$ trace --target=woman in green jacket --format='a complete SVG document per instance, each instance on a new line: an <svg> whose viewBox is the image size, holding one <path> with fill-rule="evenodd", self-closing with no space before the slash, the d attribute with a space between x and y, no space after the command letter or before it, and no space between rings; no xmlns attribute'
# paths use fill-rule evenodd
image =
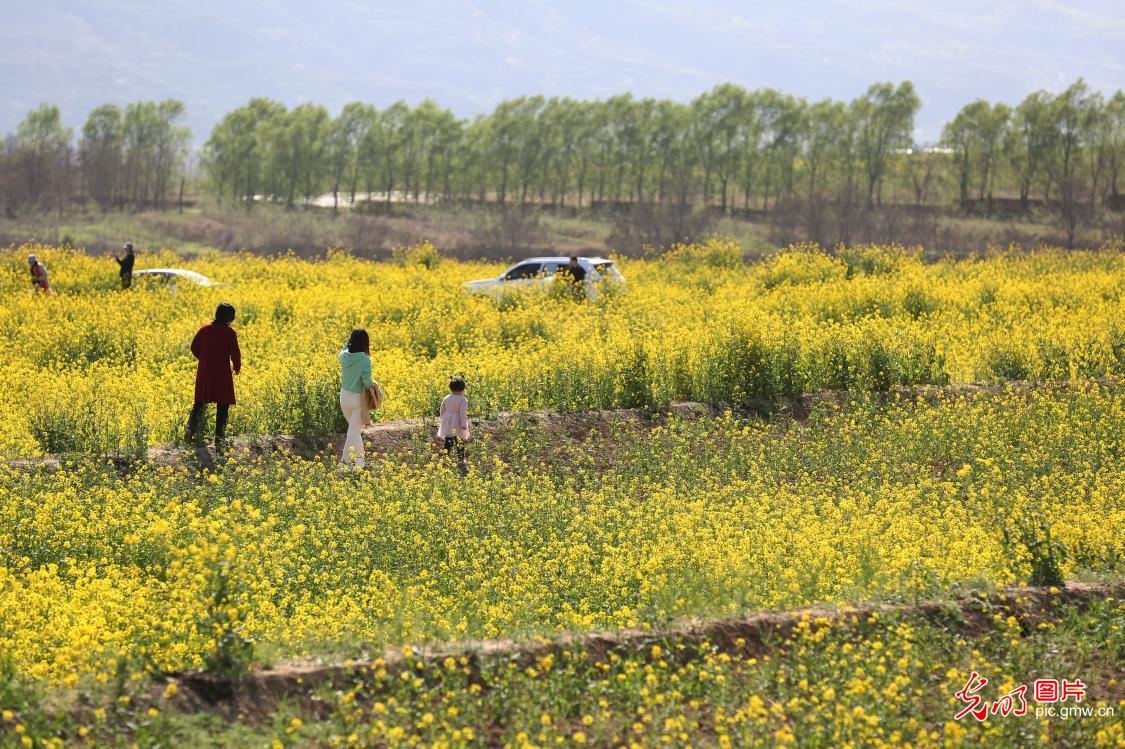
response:
<svg viewBox="0 0 1125 749"><path fill-rule="evenodd" d="M341 380L340 405L348 424L348 429L343 449L342 463L346 465L349 460L349 450L352 451L356 467L360 469L365 468L365 456L361 433L364 402L364 389L372 386L372 372L368 332L357 328L352 331L345 347L338 355L342 368Z"/></svg>

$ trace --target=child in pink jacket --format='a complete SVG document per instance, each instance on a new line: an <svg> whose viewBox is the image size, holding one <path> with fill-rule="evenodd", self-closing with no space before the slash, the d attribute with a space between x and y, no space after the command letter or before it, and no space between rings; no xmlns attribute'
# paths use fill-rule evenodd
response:
<svg viewBox="0 0 1125 749"><path fill-rule="evenodd" d="M465 382L461 377L453 377L449 384L450 394L444 397L440 405L438 437L444 440L444 448L451 459L456 456L462 475L467 473L467 464L463 441L470 437L467 413L467 399L464 394Z"/></svg>

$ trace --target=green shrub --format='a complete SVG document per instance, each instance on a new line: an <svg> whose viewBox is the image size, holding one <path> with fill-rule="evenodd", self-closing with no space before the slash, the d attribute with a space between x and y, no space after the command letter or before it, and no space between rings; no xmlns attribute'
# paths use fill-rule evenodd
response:
<svg viewBox="0 0 1125 749"><path fill-rule="evenodd" d="M207 645L203 655L204 671L235 683L246 673L253 658L253 641L245 634L247 612L244 607L244 587L233 577L230 563L224 561L213 564L207 592L208 605L205 616L198 624L198 628Z"/></svg>
<svg viewBox="0 0 1125 749"><path fill-rule="evenodd" d="M1050 524L1044 520L1025 517L1016 520L1014 530L1005 525L1002 530L1004 543L1006 548L1016 547L1017 542L1022 549L1017 548L1017 553L1022 562L1030 568L1029 582L1033 585L1042 587L1053 586L1062 587L1065 580L1061 564L1067 560L1068 552L1064 545L1052 539Z"/></svg>
<svg viewBox="0 0 1125 749"><path fill-rule="evenodd" d="M443 258L439 250L430 241L424 241L416 245L395 247L392 251L392 259L401 266L420 266L430 270L434 269L442 262Z"/></svg>
<svg viewBox="0 0 1125 749"><path fill-rule="evenodd" d="M915 319L922 317L931 313L937 309L938 305L937 301L919 287L913 287L908 290L904 296L902 305L904 310Z"/></svg>
<svg viewBox="0 0 1125 749"><path fill-rule="evenodd" d="M986 366L993 379L999 381L1026 380L1030 377L1031 369L1025 355L1015 349L997 346L991 349L986 356Z"/></svg>

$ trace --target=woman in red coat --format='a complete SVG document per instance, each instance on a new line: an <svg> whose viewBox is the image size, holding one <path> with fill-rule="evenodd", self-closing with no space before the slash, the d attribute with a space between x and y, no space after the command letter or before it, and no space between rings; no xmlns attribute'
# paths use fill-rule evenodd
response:
<svg viewBox="0 0 1125 749"><path fill-rule="evenodd" d="M235 308L226 301L217 306L214 321L200 328L191 343L191 351L198 360L195 386L194 405L191 411L185 433L185 443L192 443L196 429L208 402L216 404L215 444L216 450L222 450L230 405L235 403L232 369L234 374L238 374L241 366L241 356L236 333L230 326L235 317Z"/></svg>

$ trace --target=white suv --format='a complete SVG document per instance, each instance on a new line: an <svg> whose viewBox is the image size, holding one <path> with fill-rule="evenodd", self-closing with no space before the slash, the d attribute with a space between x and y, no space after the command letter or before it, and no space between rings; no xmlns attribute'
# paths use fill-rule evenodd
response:
<svg viewBox="0 0 1125 749"><path fill-rule="evenodd" d="M555 275L569 264L570 258L565 256L528 258L512 266L496 278L471 281L463 284L462 288L475 293L493 293L505 290L532 287L546 288L555 282ZM587 296L593 296L597 283L604 281L623 283L625 279L615 266L613 261L602 257L579 257L578 262L586 272L585 285Z"/></svg>

